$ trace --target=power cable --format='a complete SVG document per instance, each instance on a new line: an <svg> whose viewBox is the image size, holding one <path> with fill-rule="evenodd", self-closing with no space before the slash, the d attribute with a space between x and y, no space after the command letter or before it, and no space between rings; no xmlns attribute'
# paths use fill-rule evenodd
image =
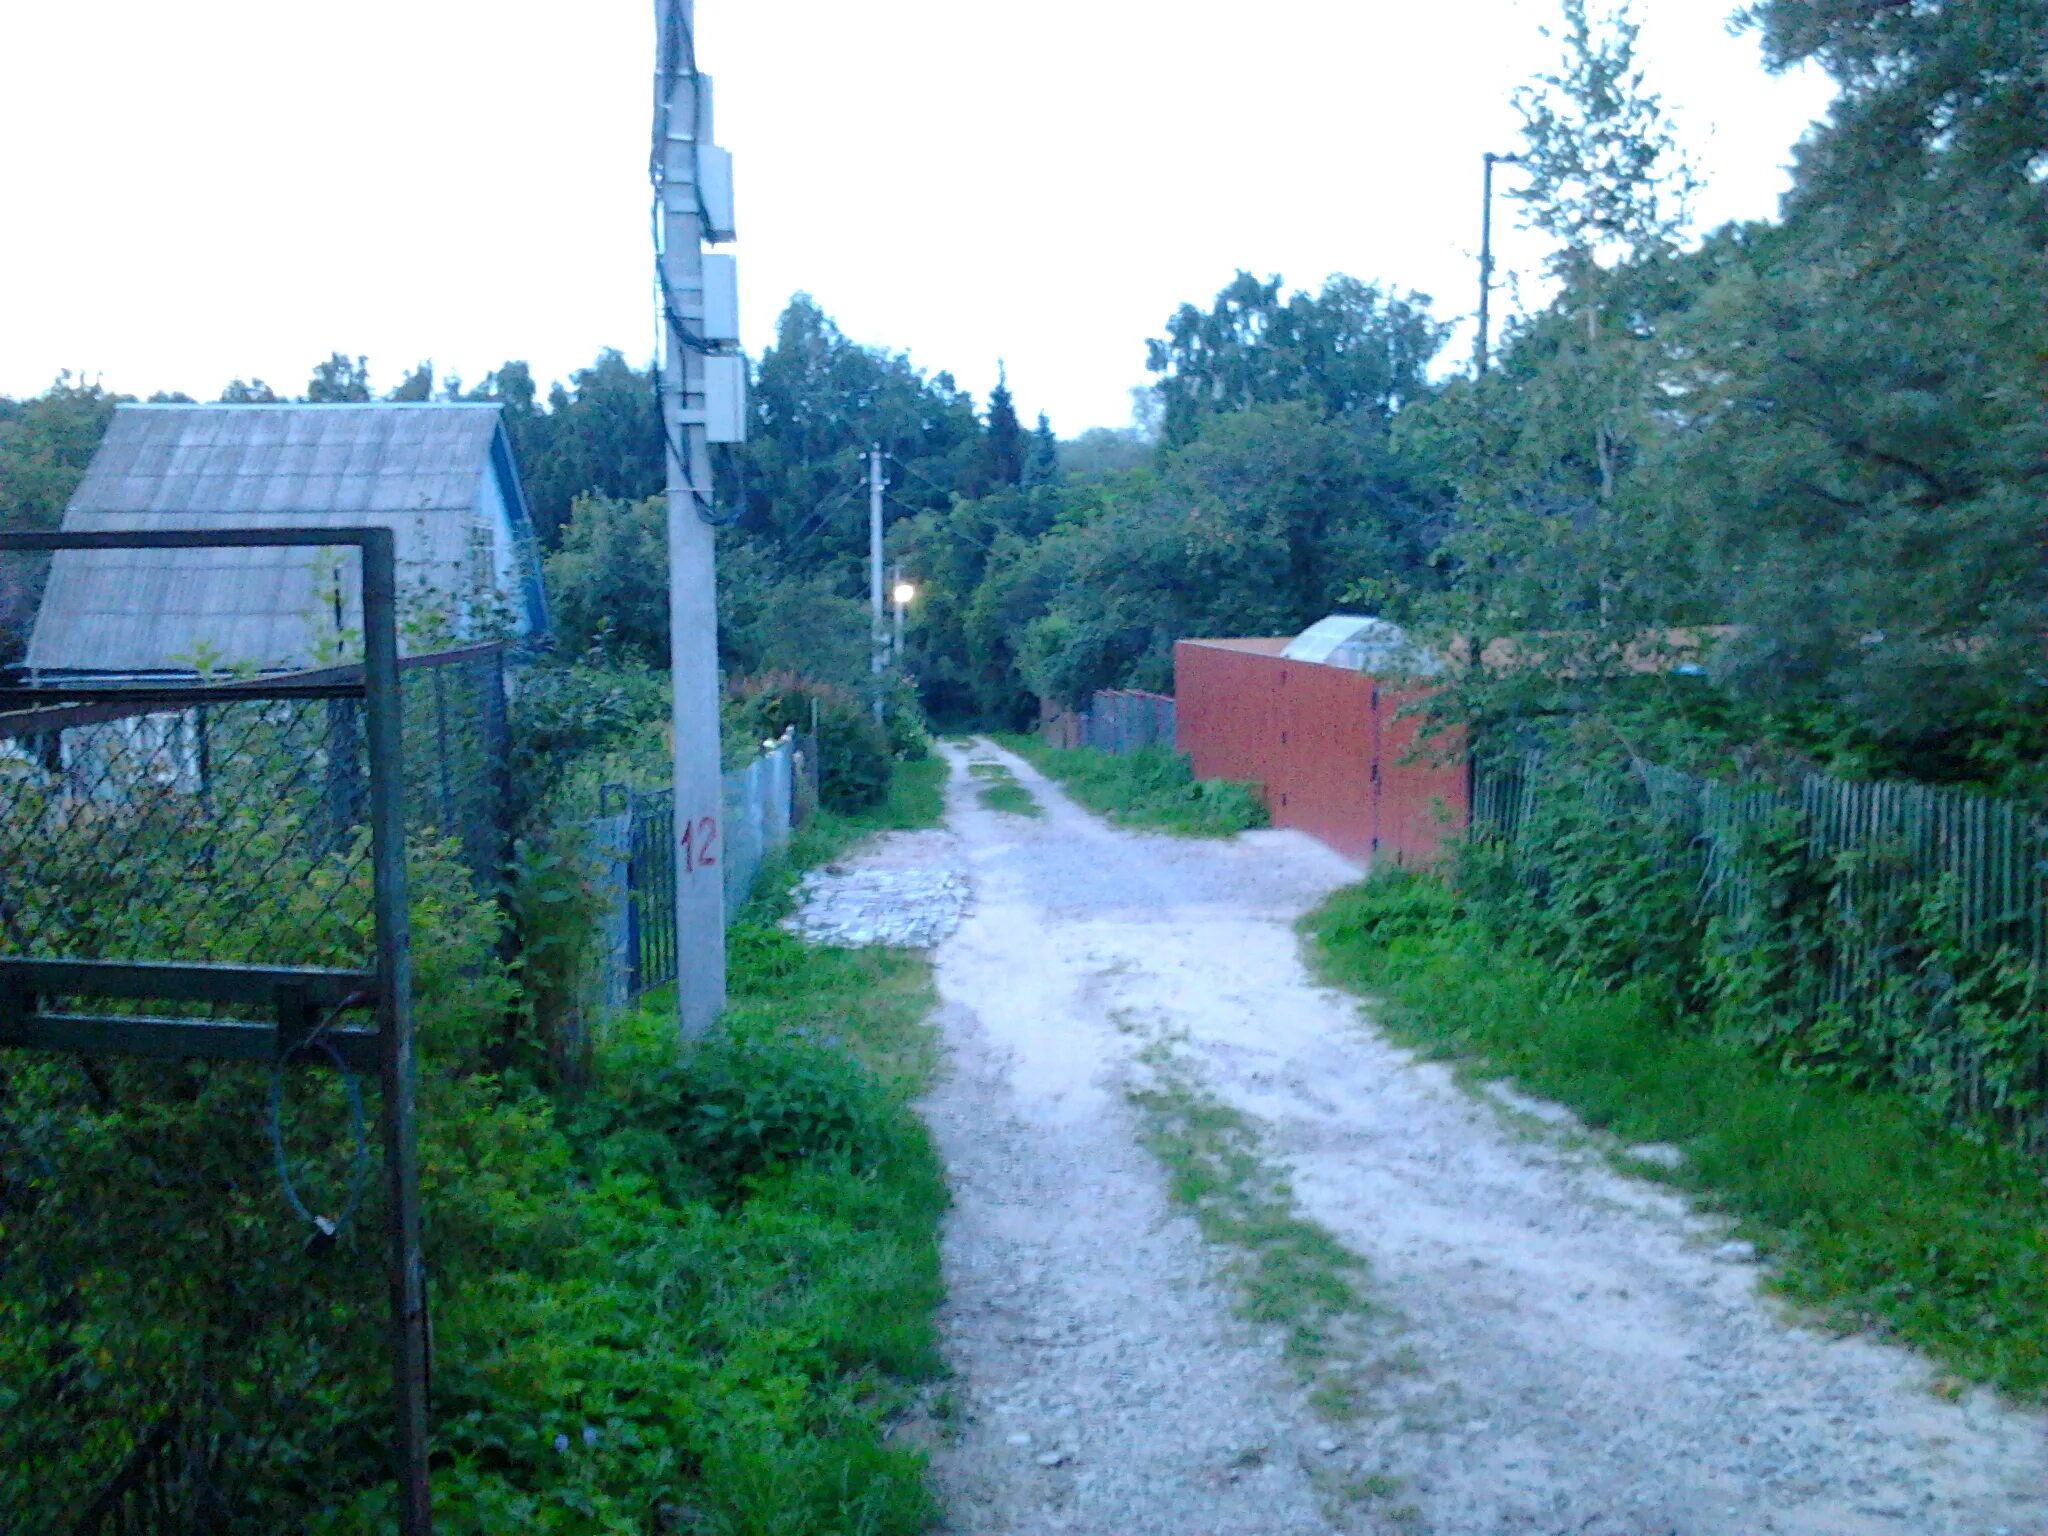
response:
<svg viewBox="0 0 2048 1536"><path fill-rule="evenodd" d="M797 546L810 537L826 516L849 497L865 489L865 480L856 482L816 506L805 518L796 530L787 536L787 543Z"/></svg>
<svg viewBox="0 0 2048 1536"><path fill-rule="evenodd" d="M943 525L943 536L959 537L981 548L991 555L999 555L1003 552L977 535L968 531L954 521ZM885 492L887 498L895 503L899 509L914 517L922 516L934 510L930 508L916 508Z"/></svg>
<svg viewBox="0 0 2048 1536"><path fill-rule="evenodd" d="M356 1077L338 1050L324 1036L339 1014L368 1000L363 993L355 993L333 1008L310 1033L281 1053L273 1069L269 1101L268 1127L281 1188L292 1212L315 1229L314 1243L332 1243L360 1206L367 1180L367 1137L363 1099ZM315 1215L304 1203L291 1176L282 1125L282 1107L285 1071L294 1057L313 1050L325 1055L340 1075L348 1102L354 1146L346 1192L336 1216Z"/></svg>
<svg viewBox="0 0 2048 1536"><path fill-rule="evenodd" d="M950 501L957 492L942 486L890 451L883 456L901 468Z"/></svg>

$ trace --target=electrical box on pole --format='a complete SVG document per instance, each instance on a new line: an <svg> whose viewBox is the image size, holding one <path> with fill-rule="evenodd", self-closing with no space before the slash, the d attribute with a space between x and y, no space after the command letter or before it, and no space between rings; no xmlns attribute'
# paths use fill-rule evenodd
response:
<svg viewBox="0 0 2048 1536"><path fill-rule="evenodd" d="M733 337L712 338L707 311L711 288L702 244L732 238L730 157L710 143L710 81L696 70L693 0L655 0L657 46L653 174L661 319L661 410L667 468L671 640L678 1027L685 1038L705 1032L725 1003L724 859L714 552L716 512L709 452L711 431L714 415L725 425L734 415L732 370L744 377L744 361L720 350Z"/></svg>
<svg viewBox="0 0 2048 1536"><path fill-rule="evenodd" d="M708 253L704 256L704 340L714 343L737 343L739 339L738 310L737 263L732 255Z"/></svg>
<svg viewBox="0 0 2048 1536"><path fill-rule="evenodd" d="M705 357L705 425L707 440L714 444L742 444L746 437L746 366L744 357L720 355Z"/></svg>
<svg viewBox="0 0 2048 1536"><path fill-rule="evenodd" d="M700 191L705 221L703 239L715 243L735 240L732 160L729 152L715 145L707 143L700 146L699 161Z"/></svg>

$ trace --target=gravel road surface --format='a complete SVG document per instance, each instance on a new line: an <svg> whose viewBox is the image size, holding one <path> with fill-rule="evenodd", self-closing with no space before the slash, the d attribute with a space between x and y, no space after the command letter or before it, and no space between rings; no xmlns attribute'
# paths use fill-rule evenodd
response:
<svg viewBox="0 0 2048 1536"><path fill-rule="evenodd" d="M1720 1227L1659 1186L1619 1174L1561 1112L1508 1095L1476 1096L1381 1040L1353 1000L1314 985L1304 970L1292 921L1358 872L1299 833L1258 832L1221 844L1123 832L1081 811L1022 761L982 742L950 749L949 832L875 851L875 862L963 876L972 894L965 921L935 951L949 1069L926 1104L957 1198L945 1235L951 1409L928 1432L951 1531L1247 1536L1321 1531L1602 1536L2040 1536L2048 1531L2048 1423L1979 1392L1937 1396L1932 1369L1907 1351L1802 1325L1759 1291L1757 1268ZM1377 1384L1359 1416L1333 1424L1312 1409L1273 1336L1236 1316L1221 1254L1170 1203L1125 1092L1147 1078L1139 1051L1164 1041L1216 1096L1256 1119L1308 1215L1364 1259L1373 1320L1359 1333L1360 1377ZM963 767L969 758L1004 761L1046 807L1042 820L1010 816L977 805Z"/></svg>

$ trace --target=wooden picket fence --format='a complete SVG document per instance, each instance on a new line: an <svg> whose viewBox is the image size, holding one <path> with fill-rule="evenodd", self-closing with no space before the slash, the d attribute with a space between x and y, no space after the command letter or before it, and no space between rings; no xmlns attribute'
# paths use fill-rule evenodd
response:
<svg viewBox="0 0 2048 1536"><path fill-rule="evenodd" d="M2027 805L1912 783L1866 783L1813 774L1790 786L1713 781L1654 765L1598 772L1528 754L1474 764L1472 836L1505 846L1535 893L1541 885L1548 797L1570 794L1625 836L1629 827L1656 827L1659 866L1682 864L1697 878L1694 910L1724 953L1742 946L1774 945L1798 983L1771 1000L1789 1013L1787 1032L1818 1025L1883 1066L1899 1085L1956 1124L1996 1128L2032 1150L2048 1153L2048 821Z"/></svg>

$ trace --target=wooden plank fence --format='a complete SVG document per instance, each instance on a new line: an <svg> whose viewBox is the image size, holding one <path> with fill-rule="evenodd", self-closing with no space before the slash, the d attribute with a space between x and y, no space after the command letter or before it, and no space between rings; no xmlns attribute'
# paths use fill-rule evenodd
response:
<svg viewBox="0 0 2048 1536"><path fill-rule="evenodd" d="M1795 958L1796 986L1773 997L1792 1030L1820 1025L1883 1067L1901 1087L1958 1125L1998 1129L2035 1153L2048 1151L2048 821L2027 806L1971 793L1908 783L1865 783L1812 774L1793 786L1721 783L1654 766L1602 774L1530 754L1474 764L1472 836L1504 846L1540 900L1547 801L1572 796L1617 829L1657 827L1659 862L1697 868L1696 916L1722 955L1768 944Z"/></svg>

